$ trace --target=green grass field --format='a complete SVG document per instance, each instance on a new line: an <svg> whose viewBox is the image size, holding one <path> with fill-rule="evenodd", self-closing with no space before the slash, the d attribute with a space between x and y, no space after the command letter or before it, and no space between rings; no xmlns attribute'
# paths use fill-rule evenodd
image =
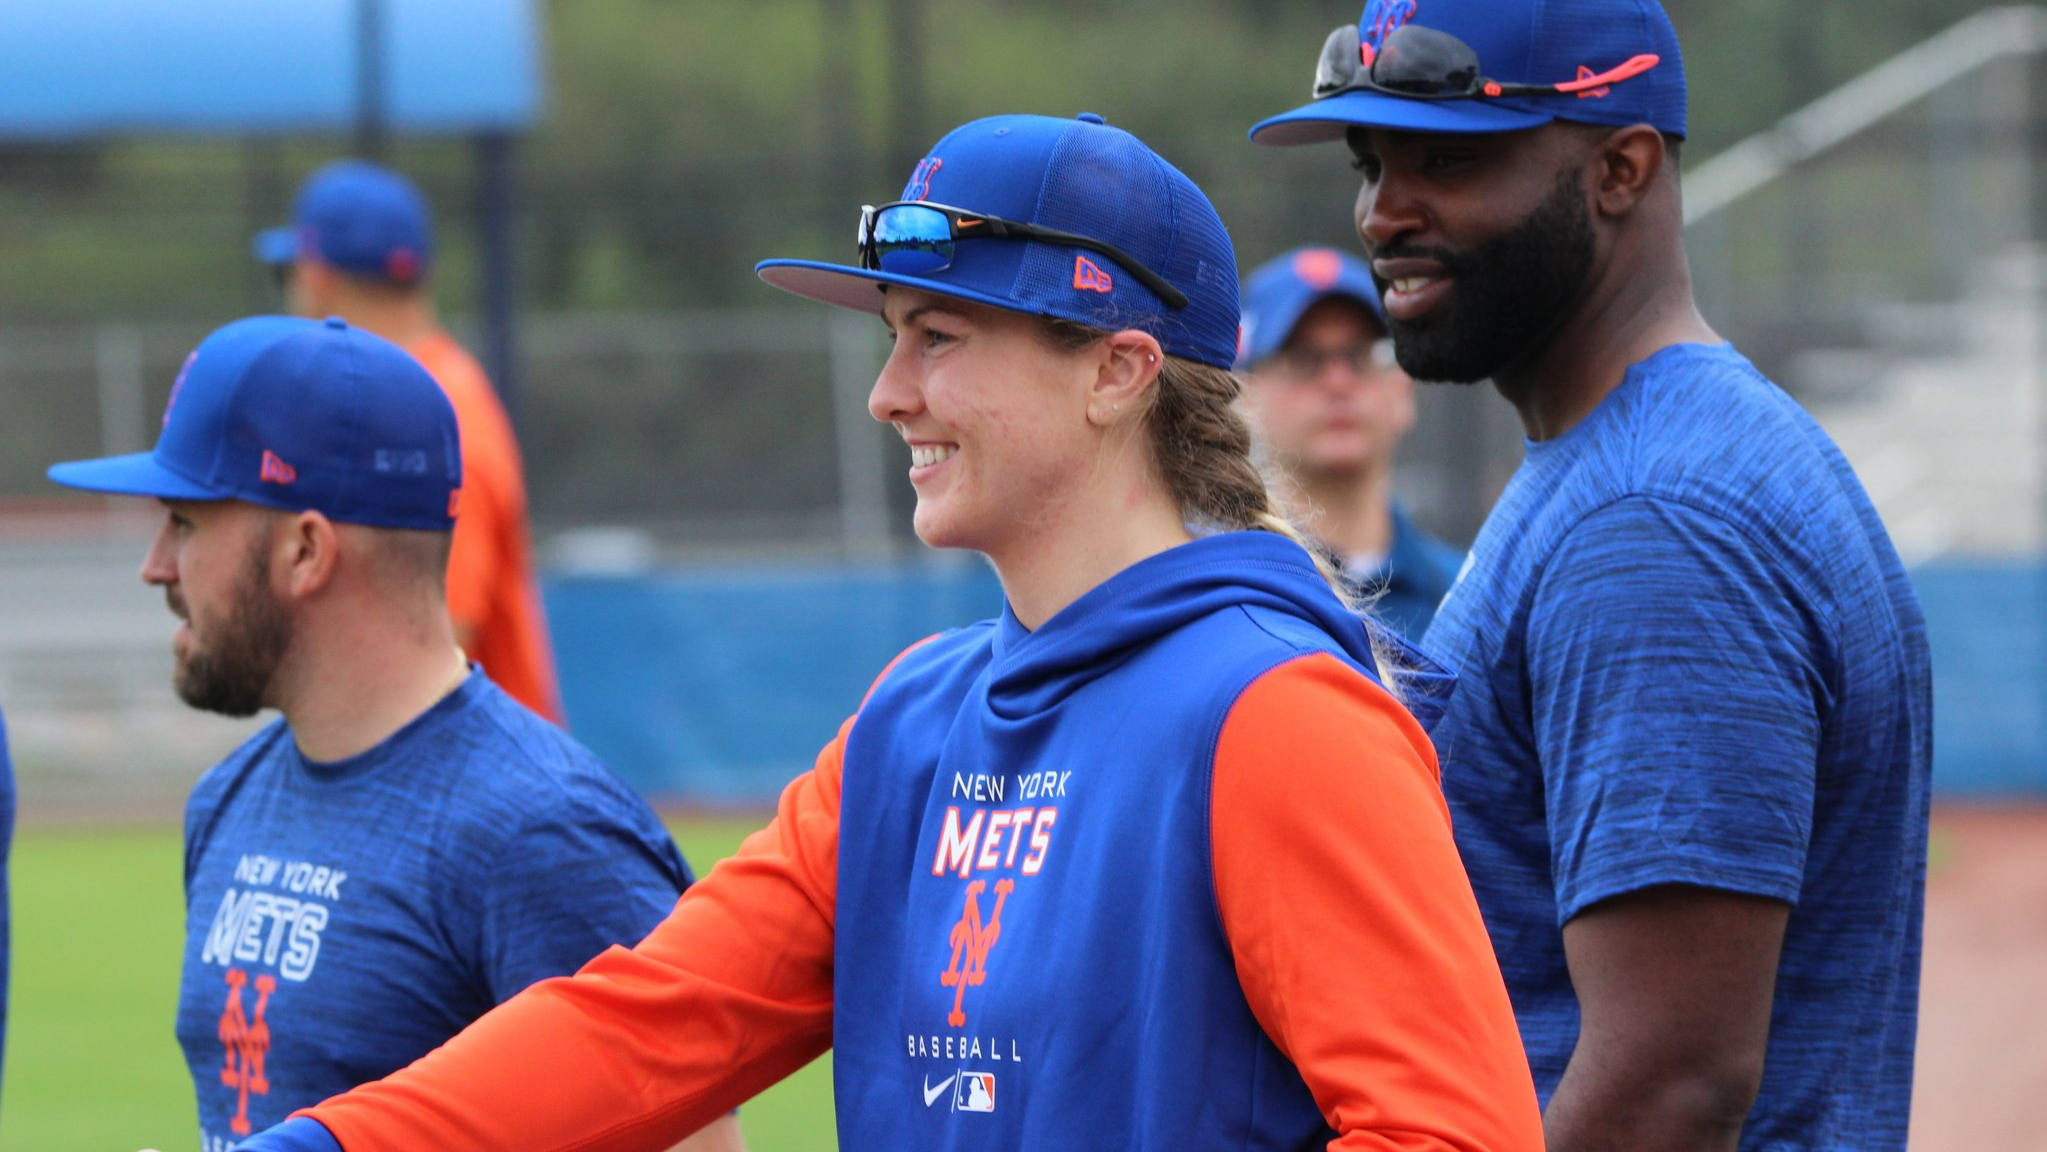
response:
<svg viewBox="0 0 2047 1152"><path fill-rule="evenodd" d="M177 828L101 829L28 827L17 836L12 866L14 951L5 1058L4 1095L0 1095L0 1152L131 1152L144 1147L187 1152L196 1145L197 1129L190 1080L172 1032L182 943L181 845ZM835 1148L828 1056L750 1103L741 1114L753 1152L813 1152ZM677 840L699 874L733 851L758 820L691 820L672 824Z"/></svg>

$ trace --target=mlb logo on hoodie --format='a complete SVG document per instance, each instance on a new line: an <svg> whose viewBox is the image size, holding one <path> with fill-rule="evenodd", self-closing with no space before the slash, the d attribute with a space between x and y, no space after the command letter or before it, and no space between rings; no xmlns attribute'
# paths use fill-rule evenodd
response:
<svg viewBox="0 0 2047 1152"><path fill-rule="evenodd" d="M962 1072L957 1085L954 1104L957 1111L974 1112L993 1112L995 1107L995 1076L990 1072Z"/></svg>

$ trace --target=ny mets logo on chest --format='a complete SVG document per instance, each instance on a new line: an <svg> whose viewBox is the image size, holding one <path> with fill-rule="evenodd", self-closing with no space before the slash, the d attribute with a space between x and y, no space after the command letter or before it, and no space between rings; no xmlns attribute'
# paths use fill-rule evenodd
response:
<svg viewBox="0 0 2047 1152"><path fill-rule="evenodd" d="M931 877L954 875L966 881L963 908L948 934L949 962L940 976L941 985L955 992L946 1023L955 1028L965 1028L964 998L967 987L980 987L986 982L989 954L1001 937L1003 908L1021 878L1037 877L1047 864L1060 809L1045 801L1065 799L1072 771L1045 771L1016 774L955 773L950 798L966 802L945 807L930 868ZM984 920L982 897L991 891L989 878L973 874L991 872L1008 874L992 881L993 903ZM982 807L1017 800L1033 801L1030 806L1002 808ZM971 813L963 821L962 808Z"/></svg>
<svg viewBox="0 0 2047 1152"><path fill-rule="evenodd" d="M243 1137L252 1134L247 1105L251 1093L267 1095L269 1088L265 1067L271 1036L266 1014L269 999L277 984L276 978L268 973L257 976L254 981L256 996L252 1018L244 1013L243 993L250 983L248 972L239 968L229 968L224 976L229 990L218 1033L226 1051L220 1079L224 1085L237 1091L237 1110L229 1125L232 1132Z"/></svg>
<svg viewBox="0 0 2047 1152"><path fill-rule="evenodd" d="M1004 903L1015 886L1014 880L1005 878L995 884L996 900L988 919L983 922L977 897L986 889L986 880L976 880L968 884L961 919L954 925L950 937L952 949L950 965L940 978L942 986L955 988L953 1007L946 1020L953 1027L964 1027L963 997L968 986L979 986L985 983L987 956L1000 937L1001 929L1000 919Z"/></svg>

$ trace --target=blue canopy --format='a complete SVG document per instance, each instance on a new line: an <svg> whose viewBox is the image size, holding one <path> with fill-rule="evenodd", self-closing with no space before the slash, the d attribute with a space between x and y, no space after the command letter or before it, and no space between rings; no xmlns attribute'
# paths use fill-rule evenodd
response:
<svg viewBox="0 0 2047 1152"><path fill-rule="evenodd" d="M7 0L0 4L0 139L48 139L135 133L279 134L349 130L357 125L364 104L360 65L363 0ZM382 127L400 134L507 131L527 126L538 115L540 100L540 21L532 0L373 0L383 63L377 102Z"/></svg>

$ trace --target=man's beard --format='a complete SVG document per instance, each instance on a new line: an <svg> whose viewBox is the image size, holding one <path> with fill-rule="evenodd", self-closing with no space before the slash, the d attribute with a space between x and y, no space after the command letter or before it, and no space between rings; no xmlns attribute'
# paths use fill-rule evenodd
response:
<svg viewBox="0 0 2047 1152"><path fill-rule="evenodd" d="M1486 379L1525 354L1554 329L1577 304L1594 259L1592 220L1581 189L1582 171L1574 170L1562 174L1549 197L1512 231L1482 243L1466 255L1458 255L1446 249L1400 246L1375 250L1374 258L1418 257L1436 260L1453 280L1454 295L1447 305L1411 323L1388 318L1399 366L1416 379L1431 382L1472 383Z"/></svg>
<svg viewBox="0 0 2047 1152"><path fill-rule="evenodd" d="M174 674L174 689L185 703L194 708L233 717L251 717L269 702L268 698L276 672L292 640L291 620L270 591L267 578L268 542L260 539L251 552L232 601L233 606L203 650L195 642L188 655L178 662Z"/></svg>

